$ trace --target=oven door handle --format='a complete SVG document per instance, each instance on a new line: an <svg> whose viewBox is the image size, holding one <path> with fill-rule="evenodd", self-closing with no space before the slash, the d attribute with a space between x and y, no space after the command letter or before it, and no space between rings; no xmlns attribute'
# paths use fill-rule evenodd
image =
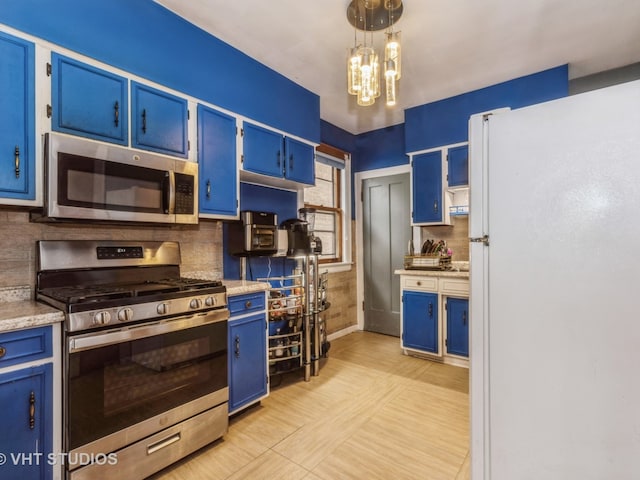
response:
<svg viewBox="0 0 640 480"><path fill-rule="evenodd" d="M210 324L228 320L229 316L229 310L226 308L211 311L204 314L197 314L187 317L180 317L176 319L169 320L165 320L112 330L71 337L68 340L69 353L76 353L81 351L93 349L105 346L164 334L186 329Z"/></svg>

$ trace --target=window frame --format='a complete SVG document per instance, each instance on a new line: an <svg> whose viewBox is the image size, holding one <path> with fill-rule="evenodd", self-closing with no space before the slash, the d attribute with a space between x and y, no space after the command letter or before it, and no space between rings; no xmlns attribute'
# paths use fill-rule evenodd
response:
<svg viewBox="0 0 640 480"><path fill-rule="evenodd" d="M323 143L317 146L314 161L331 165L334 173L334 199L337 206L333 207L312 204L304 201L305 196L303 191L301 202L305 208L313 208L320 212L336 214L336 229L335 233L336 243L336 257L320 259L317 262L332 271L347 270L351 268L351 250L352 246L351 237L351 194L350 163L351 155L347 152ZM324 162L317 157L325 157L329 162ZM330 163L342 164L340 168Z"/></svg>

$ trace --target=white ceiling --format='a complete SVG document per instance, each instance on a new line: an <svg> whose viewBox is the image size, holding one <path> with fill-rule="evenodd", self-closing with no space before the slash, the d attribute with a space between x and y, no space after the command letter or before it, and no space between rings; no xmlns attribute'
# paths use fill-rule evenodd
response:
<svg viewBox="0 0 640 480"><path fill-rule="evenodd" d="M401 123L404 119L404 109L438 100L567 63L570 78L576 78L640 61L640 0L404 0L404 13L393 29L401 31L403 53L398 105L388 109L381 97L374 106L362 107L356 105L355 97L346 94L346 50L354 44L354 28L347 22L346 9L351 0L155 0L161 5L318 95L322 119L355 134ZM383 34L381 30L373 35L378 49L383 43Z"/></svg>

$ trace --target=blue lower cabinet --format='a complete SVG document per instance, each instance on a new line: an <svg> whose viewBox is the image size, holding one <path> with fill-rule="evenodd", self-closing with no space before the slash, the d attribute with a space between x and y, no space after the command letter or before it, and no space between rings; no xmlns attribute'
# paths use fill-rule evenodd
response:
<svg viewBox="0 0 640 480"><path fill-rule="evenodd" d="M53 476L49 456L52 452L52 363L46 364L0 374L0 423L2 427L0 438L0 460L0 478L6 479L35 480L51 479Z"/></svg>
<svg viewBox="0 0 640 480"><path fill-rule="evenodd" d="M469 354L469 301L465 298L446 298L447 325L447 335L446 346L447 354L459 355L467 358Z"/></svg>
<svg viewBox="0 0 640 480"><path fill-rule="evenodd" d="M434 293L411 291L404 290L402 298L402 347L438 354L439 353L438 330L438 294Z"/></svg>
<svg viewBox="0 0 640 480"><path fill-rule="evenodd" d="M232 413L259 400L267 395L266 322L266 311L237 316L232 315L229 321L228 335L229 401L229 412ZM255 294L242 296L230 297L230 306L232 302L244 305L250 305L249 309L256 304ZM261 301L264 309L264 293L260 293Z"/></svg>

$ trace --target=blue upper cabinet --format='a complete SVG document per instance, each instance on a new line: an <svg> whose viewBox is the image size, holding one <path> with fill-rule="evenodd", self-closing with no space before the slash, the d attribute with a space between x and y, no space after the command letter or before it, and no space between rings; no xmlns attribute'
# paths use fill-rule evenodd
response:
<svg viewBox="0 0 640 480"><path fill-rule="evenodd" d="M315 150L313 146L251 123L243 122L243 144L242 167L246 179L258 183L262 183L275 186L296 188L298 186L311 185L315 183ZM250 176L256 173L260 176Z"/></svg>
<svg viewBox="0 0 640 480"><path fill-rule="evenodd" d="M285 178L300 183L312 185L315 183L315 150L313 146L285 136Z"/></svg>
<svg viewBox="0 0 640 480"><path fill-rule="evenodd" d="M411 178L412 182L412 218L413 224L449 224L448 207L445 203L446 186L443 182L443 165L442 150L438 150L412 156Z"/></svg>
<svg viewBox="0 0 640 480"><path fill-rule="evenodd" d="M242 165L244 170L264 175L276 177L283 177L284 173L284 153L283 136L278 133L244 121L243 130L243 148Z"/></svg>
<svg viewBox="0 0 640 480"><path fill-rule="evenodd" d="M128 82L125 78L52 52L52 130L123 145L128 145Z"/></svg>
<svg viewBox="0 0 640 480"><path fill-rule="evenodd" d="M7 203L35 200L35 135L34 64L34 44L0 32L0 178L0 198L13 199Z"/></svg>
<svg viewBox="0 0 640 480"><path fill-rule="evenodd" d="M198 105L198 152L199 174L199 202L200 214L204 216L237 216L238 208L238 184L236 138L236 119L219 111L207 107L203 105Z"/></svg>
<svg viewBox="0 0 640 480"><path fill-rule="evenodd" d="M461 146L453 147L448 149L448 185L452 187L468 186L468 180L468 145L463 145Z"/></svg>
<svg viewBox="0 0 640 480"><path fill-rule="evenodd" d="M136 82L131 81L132 97L132 146L138 148L180 157L188 158L188 107L187 100Z"/></svg>

